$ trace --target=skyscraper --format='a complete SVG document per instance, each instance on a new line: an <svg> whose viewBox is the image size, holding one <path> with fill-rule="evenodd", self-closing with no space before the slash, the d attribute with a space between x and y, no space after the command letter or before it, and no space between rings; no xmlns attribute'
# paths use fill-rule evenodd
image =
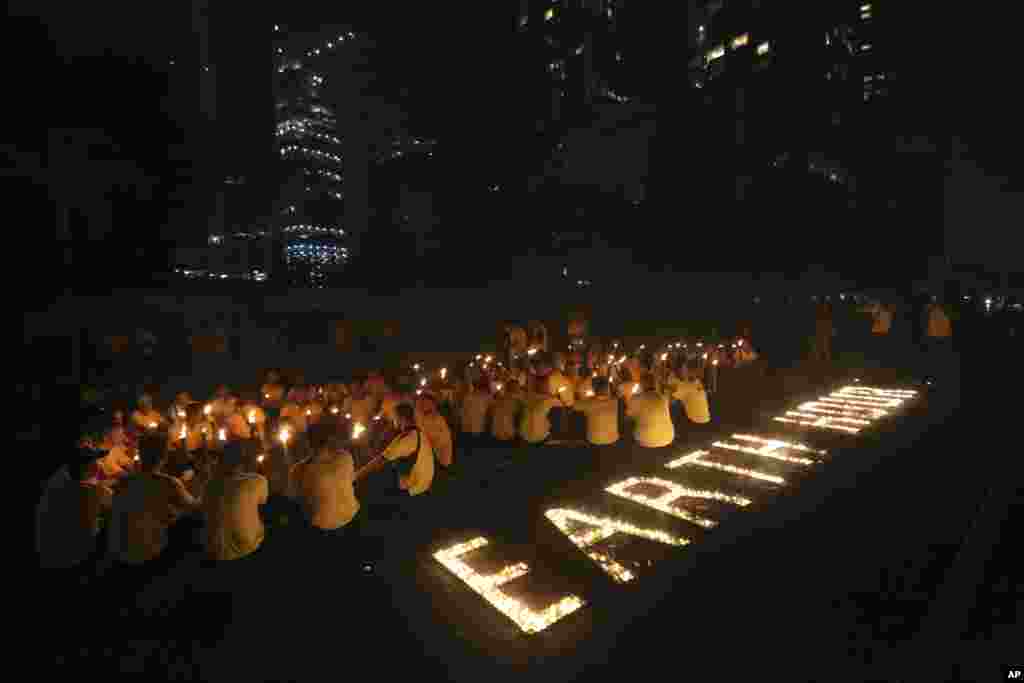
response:
<svg viewBox="0 0 1024 683"><path fill-rule="evenodd" d="M338 61L349 59L368 39L345 28L336 28L328 32L291 34L280 25L275 25L274 51L276 64L274 87L277 150L280 160L280 193L275 207L277 226L275 232L283 247L283 256L291 284L324 288L336 281L350 257L348 232L344 226L346 191L345 174L351 169L345 161L346 149L343 138L349 132L341 130L335 107L325 95L327 88L341 89L346 85L332 82L346 71L333 68Z"/></svg>

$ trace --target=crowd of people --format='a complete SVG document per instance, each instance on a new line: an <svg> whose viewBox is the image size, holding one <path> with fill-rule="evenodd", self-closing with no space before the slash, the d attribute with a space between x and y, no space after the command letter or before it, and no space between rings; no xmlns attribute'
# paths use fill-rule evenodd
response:
<svg viewBox="0 0 1024 683"><path fill-rule="evenodd" d="M586 346L576 338L565 353L549 351L546 332L534 325L530 330L510 326L502 354L479 354L456 369L413 366L389 372L366 371L346 382L308 383L298 375L286 383L277 371L269 371L258 390L236 392L222 385L204 402L183 391L164 410L155 407L151 392L141 396L134 408L113 406L106 423L81 438L74 455L50 480L39 504L37 538L42 565L94 576L98 567L118 569L125 577L160 574L180 558L168 549L180 528L203 547L208 562L216 565L250 556L260 549L268 532L260 509L276 496L290 499L302 513L302 527L309 533L332 536L366 535L366 518L408 521L416 517L415 502L431 491L439 477L458 478L463 460L472 461L476 447L501 445L526 447L554 443L604 448L628 438L641 448L661 448L673 443L679 422L709 423L708 393L715 392L719 370L748 364L757 358L748 338L713 344L694 339L626 352L618 342Z"/></svg>

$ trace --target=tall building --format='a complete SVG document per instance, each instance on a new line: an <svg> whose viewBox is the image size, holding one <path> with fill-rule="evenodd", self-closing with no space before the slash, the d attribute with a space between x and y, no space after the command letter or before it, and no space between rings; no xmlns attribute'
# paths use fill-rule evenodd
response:
<svg viewBox="0 0 1024 683"><path fill-rule="evenodd" d="M623 36L631 21L625 0L521 0L516 24L528 62L526 66L536 75L534 94L537 99L537 123L540 130L560 129L586 114L593 105L602 102L628 102L629 81L624 63L628 58L627 42Z"/></svg>
<svg viewBox="0 0 1024 683"><path fill-rule="evenodd" d="M275 136L280 163L280 193L277 200L275 233L283 248L283 258L290 285L325 287L337 281L350 259L349 232L345 227L346 173L353 171L345 160L347 149L343 138L351 132L342 130L334 102L325 94L329 88L345 92L346 84L334 82L347 70L338 68L338 61L352 60L367 38L344 28L334 28L330 32L290 34L285 27L275 25L274 49L276 64L274 91L276 125Z"/></svg>
<svg viewBox="0 0 1024 683"><path fill-rule="evenodd" d="M691 2L687 29L689 54L687 73L690 90L685 107L686 146L701 187L701 204L711 213L727 207L737 217L745 210L758 216L787 215L818 233L824 216L828 225L846 227L856 223L855 211L877 199L877 169L893 134L885 128L891 121L893 88L900 82L901 58L897 48L908 37L899 35L906 20L891 1L838 0L826 3L790 3L768 0L707 0Z"/></svg>

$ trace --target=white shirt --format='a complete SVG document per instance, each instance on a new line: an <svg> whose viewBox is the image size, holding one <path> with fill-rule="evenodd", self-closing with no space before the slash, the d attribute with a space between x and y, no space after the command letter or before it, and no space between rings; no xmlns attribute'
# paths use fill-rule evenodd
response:
<svg viewBox="0 0 1024 683"><path fill-rule="evenodd" d="M467 394L463 401L461 416L462 431L473 434L481 434L485 431L487 413L493 398L487 393L475 390Z"/></svg>
<svg viewBox="0 0 1024 683"><path fill-rule="evenodd" d="M326 460L315 459L296 465L292 475L299 498L313 526L323 529L337 529L349 523L360 509L359 503L355 496L353 481L354 477L354 463L351 454L347 453L331 454Z"/></svg>
<svg viewBox="0 0 1024 683"><path fill-rule="evenodd" d="M506 441L514 439L517 431L516 416L523 404L520 397L512 395L504 395L494 401L493 408L492 435L499 440Z"/></svg>
<svg viewBox="0 0 1024 683"><path fill-rule="evenodd" d="M586 417L587 434L586 438L589 443L596 445L606 445L615 443L619 440L618 417L618 400L610 397L599 396L581 399L575 403L575 409L583 413Z"/></svg>
<svg viewBox="0 0 1024 683"><path fill-rule="evenodd" d="M519 435L526 441L530 443L538 443L549 437L551 426L548 416L551 409L561 405L560 401L552 397L540 394L528 394L524 401L524 407L519 426Z"/></svg>
<svg viewBox="0 0 1024 683"><path fill-rule="evenodd" d="M426 491L430 488L434 472L434 457L430 440L428 436L416 430L411 430L394 439L388 446L382 454L386 460L391 461L410 456L415 452L418 436L420 444L419 450L416 454L416 460L411 472L408 476L400 475L400 485L412 495L417 495Z"/></svg>
<svg viewBox="0 0 1024 683"><path fill-rule="evenodd" d="M262 475L254 473L238 473L225 477L218 477L210 481L206 488L203 506L205 521L205 543L208 555L218 560L238 559L256 551L263 541L266 532L257 508L267 502L269 494L268 480Z"/></svg>
<svg viewBox="0 0 1024 683"><path fill-rule="evenodd" d="M669 407L669 399L655 392L647 391L633 396L626 406L627 416L635 418L634 438L642 447L657 448L670 445L674 439L674 427L671 419Z"/></svg>
<svg viewBox="0 0 1024 683"><path fill-rule="evenodd" d="M138 564L156 558L166 548L168 528L175 520L180 510L194 503L195 499L188 492L180 480L161 473L143 473L130 476L123 481L113 499L111 525L109 537L111 554L123 563Z"/></svg>

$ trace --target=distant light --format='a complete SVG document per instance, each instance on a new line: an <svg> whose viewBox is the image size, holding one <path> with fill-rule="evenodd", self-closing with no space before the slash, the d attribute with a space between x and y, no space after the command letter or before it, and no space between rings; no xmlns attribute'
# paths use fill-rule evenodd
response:
<svg viewBox="0 0 1024 683"><path fill-rule="evenodd" d="M756 52L759 55L763 55L768 53L770 49L770 41L765 41L758 45Z"/></svg>
<svg viewBox="0 0 1024 683"><path fill-rule="evenodd" d="M279 25L275 24L274 26L274 30L277 31L281 30L280 29Z"/></svg>

